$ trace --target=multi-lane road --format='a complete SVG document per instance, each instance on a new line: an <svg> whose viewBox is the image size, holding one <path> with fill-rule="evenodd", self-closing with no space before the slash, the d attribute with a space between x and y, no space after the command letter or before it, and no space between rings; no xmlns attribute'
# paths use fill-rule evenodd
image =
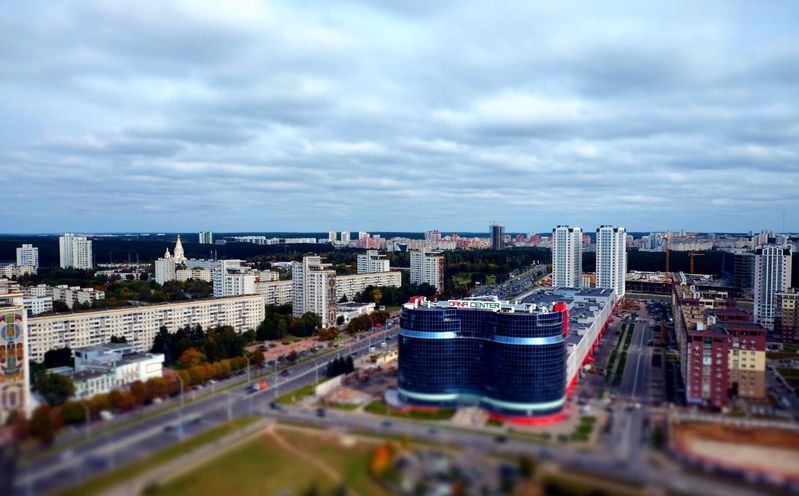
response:
<svg viewBox="0 0 799 496"><path fill-rule="evenodd" d="M261 415L280 415L280 412L271 411L270 404L278 396L313 382L318 378L323 377L327 363L337 356L332 353L288 367L289 375L283 377L283 372L270 375L267 389L252 393L244 385L216 393L202 400L126 425L111 432L100 433L88 440L81 441L69 449L47 455L18 466L15 482L16 493L22 495L47 494L114 468L145 457L177 442L182 438L196 434L235 417L252 414ZM355 358L370 354L370 347L387 338L391 344L396 343L397 326L393 326L353 343L339 351L342 356L351 355Z"/></svg>

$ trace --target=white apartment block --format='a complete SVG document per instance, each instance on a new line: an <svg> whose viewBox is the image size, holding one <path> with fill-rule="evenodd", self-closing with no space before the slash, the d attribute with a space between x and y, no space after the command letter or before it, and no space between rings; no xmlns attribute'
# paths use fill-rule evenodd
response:
<svg viewBox="0 0 799 496"><path fill-rule="evenodd" d="M369 286L376 287L383 287L387 286L400 287L402 282L401 272L397 271L387 272L379 272L363 274L336 276L336 301L340 300L342 296L346 296L349 301L352 301L356 294L361 293Z"/></svg>
<svg viewBox="0 0 799 496"><path fill-rule="evenodd" d="M87 269L93 268L92 241L83 236L76 236L70 233L66 233L59 238L60 267L64 268Z"/></svg>
<svg viewBox="0 0 799 496"><path fill-rule="evenodd" d="M218 260L215 268L213 278L213 293L214 297L220 297L252 294L256 294L255 284L260 274L247 266L242 265L242 260L234 259L232 260Z"/></svg>
<svg viewBox="0 0 799 496"><path fill-rule="evenodd" d="M357 257L357 273L362 274L382 272L389 272L390 268L390 263L387 257L379 254L378 250L367 250L366 253L358 254Z"/></svg>
<svg viewBox="0 0 799 496"><path fill-rule="evenodd" d="M262 322L265 316L263 299L259 294L225 298L194 300L162 304L82 312L41 317L31 317L28 321L29 334L28 347L31 359L42 361L46 351L68 346L73 349L109 343L111 336L124 337L140 351L149 351L160 327L165 327L170 333L184 327L199 325L204 328L231 325L237 333L242 333L255 328Z"/></svg>
<svg viewBox="0 0 799 496"><path fill-rule="evenodd" d="M627 270L626 235L626 230L622 227L615 227L608 225L604 225L596 230L596 288L614 289L618 299L625 296L625 278Z"/></svg>
<svg viewBox="0 0 799 496"><path fill-rule="evenodd" d="M11 279L12 278L18 278L24 275L29 274L37 274L37 268L31 265L19 265L8 263L0 267L0 276Z"/></svg>
<svg viewBox="0 0 799 496"><path fill-rule="evenodd" d="M444 257L439 253L428 253L423 250L412 250L410 254L410 282L417 285L426 283L434 287L439 292L444 291Z"/></svg>
<svg viewBox="0 0 799 496"><path fill-rule="evenodd" d="M39 266L39 257L38 248L33 246L32 244L24 244L16 249L16 266L31 266L38 270Z"/></svg>
<svg viewBox="0 0 799 496"><path fill-rule="evenodd" d="M760 245L755 251L754 311L753 312L754 322L763 326L770 330L774 331L774 320L777 312L776 305L776 294L786 292L791 286L792 256L792 250L790 245Z"/></svg>
<svg viewBox="0 0 799 496"><path fill-rule="evenodd" d="M57 300L64 302L70 310L77 304L94 304L96 301L105 299L105 292L94 288L83 288L76 286L71 287L66 285L50 286L43 284L35 286L31 286L23 288L25 296L41 298L51 297L50 310L52 310L52 302Z"/></svg>
<svg viewBox="0 0 799 496"><path fill-rule="evenodd" d="M328 234L328 241L335 242L337 239L337 232L335 231L329 231Z"/></svg>
<svg viewBox="0 0 799 496"><path fill-rule="evenodd" d="M269 280L265 281L263 280L255 283L255 289L256 293L262 295L265 305L280 305L292 303L292 280Z"/></svg>
<svg viewBox="0 0 799 496"><path fill-rule="evenodd" d="M336 317L336 276L335 271L330 269L330 265L322 263L321 257L317 256L303 257L302 262L292 262L292 304L293 316L298 317L309 311L321 316L323 327L334 325Z"/></svg>
<svg viewBox="0 0 799 496"><path fill-rule="evenodd" d="M157 259L154 264L155 266L155 280L158 284L162 285L169 281L177 280L177 265L175 260L171 256Z"/></svg>
<svg viewBox="0 0 799 496"><path fill-rule="evenodd" d="M37 315L53 311L53 298L50 296L23 296L23 303L29 315Z"/></svg>
<svg viewBox="0 0 799 496"><path fill-rule="evenodd" d="M578 227L571 227L564 225L560 225L553 229L552 240L552 288L565 287L576 288L580 287L582 271L582 229Z"/></svg>
<svg viewBox="0 0 799 496"><path fill-rule="evenodd" d="M340 237L340 241L343 243L348 243L350 240L350 232L344 231L342 231Z"/></svg>
<svg viewBox="0 0 799 496"><path fill-rule="evenodd" d="M198 242L201 244L213 244L213 233L209 231L203 231L198 233Z"/></svg>
<svg viewBox="0 0 799 496"><path fill-rule="evenodd" d="M370 237L370 234L367 232L359 232L358 235L358 239L361 240L366 239Z"/></svg>
<svg viewBox="0 0 799 496"><path fill-rule="evenodd" d="M190 279L200 279L209 282L213 282L213 271L205 268L195 267L196 268L177 269L175 272L175 276L176 280L181 281L186 281Z"/></svg>

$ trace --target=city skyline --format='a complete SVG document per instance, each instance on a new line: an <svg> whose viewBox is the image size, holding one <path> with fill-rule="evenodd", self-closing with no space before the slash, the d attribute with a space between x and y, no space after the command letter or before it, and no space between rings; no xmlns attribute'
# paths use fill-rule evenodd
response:
<svg viewBox="0 0 799 496"><path fill-rule="evenodd" d="M325 231L336 224L416 232L436 226L481 233L494 218L513 231L546 231L550 225L624 225L629 231L664 230L717 231L799 230L799 196L796 73L798 7L785 1L766 8L744 3L700 6L677 2L655 8L618 3L530 6L523 2L500 7L454 2L378 6L354 1L342 5L271 3L207 4L199 2L144 2L128 5L26 3L0 12L5 99L0 104L0 162L7 182L14 185L0 219L0 232L115 232L161 230L247 231L262 225L273 231Z"/></svg>

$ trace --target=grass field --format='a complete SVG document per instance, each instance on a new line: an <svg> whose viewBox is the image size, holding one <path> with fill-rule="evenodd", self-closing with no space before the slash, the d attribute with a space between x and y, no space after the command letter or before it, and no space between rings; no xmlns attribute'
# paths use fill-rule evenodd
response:
<svg viewBox="0 0 799 496"><path fill-rule="evenodd" d="M306 397L314 394L316 383L305 385L299 388L289 392L282 395L277 398L276 402L280 404L292 404L300 401Z"/></svg>
<svg viewBox="0 0 799 496"><path fill-rule="evenodd" d="M152 491L152 495L203 496L222 496L226 495L249 496L284 494L296 495L315 487L323 494L328 494L345 484L361 496L381 496L389 494L368 475L367 469L372 450L377 445L367 441L357 441L352 446L345 445L332 435L316 431L307 432L288 428L278 428L277 433L292 448L288 448L266 433L213 460L191 472ZM320 463L329 470L320 467Z"/></svg>
<svg viewBox="0 0 799 496"><path fill-rule="evenodd" d="M124 481L144 473L149 470L181 456L199 447L217 440L237 430L257 421L257 417L242 417L225 424L218 426L187 440L171 446L146 458L127 465L117 470L105 473L59 493L60 496L80 496L98 494L111 488Z"/></svg>

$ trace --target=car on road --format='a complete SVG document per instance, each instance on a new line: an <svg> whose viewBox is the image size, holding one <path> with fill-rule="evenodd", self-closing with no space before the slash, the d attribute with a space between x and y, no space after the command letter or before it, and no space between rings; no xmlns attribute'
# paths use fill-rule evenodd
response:
<svg viewBox="0 0 799 496"><path fill-rule="evenodd" d="M393 425L391 421L386 420L381 423L381 426L385 428L389 428Z"/></svg>
<svg viewBox="0 0 799 496"><path fill-rule="evenodd" d="M281 378L282 377L287 377L291 375L291 374L290 370L286 369L280 373Z"/></svg>
<svg viewBox="0 0 799 496"><path fill-rule="evenodd" d="M323 408L318 408L316 411L316 415L321 418L326 416L326 410Z"/></svg>
<svg viewBox="0 0 799 496"><path fill-rule="evenodd" d="M493 439L498 443L503 443L507 442L507 437L503 435L498 435Z"/></svg>

